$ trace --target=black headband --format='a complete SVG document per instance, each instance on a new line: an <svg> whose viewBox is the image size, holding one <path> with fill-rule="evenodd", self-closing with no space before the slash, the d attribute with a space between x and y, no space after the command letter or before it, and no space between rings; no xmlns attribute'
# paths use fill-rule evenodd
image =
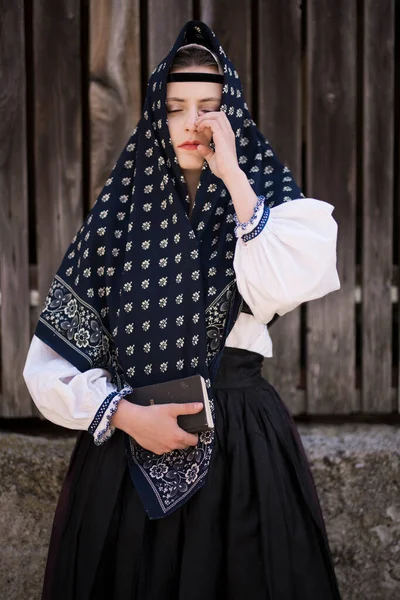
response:
<svg viewBox="0 0 400 600"><path fill-rule="evenodd" d="M220 74L216 74L197 72L182 72L180 73L175 73L169 74L167 78L167 82L175 82L198 81L202 81L213 82L222 84L224 80L224 76Z"/></svg>

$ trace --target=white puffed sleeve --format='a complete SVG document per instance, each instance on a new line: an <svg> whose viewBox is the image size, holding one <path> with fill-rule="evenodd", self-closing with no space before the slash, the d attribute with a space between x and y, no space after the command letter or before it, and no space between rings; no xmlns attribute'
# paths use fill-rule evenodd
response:
<svg viewBox="0 0 400 600"><path fill-rule="evenodd" d="M250 226L245 224L244 228L238 228L234 260L234 266L239 291L259 322L266 324L272 319L275 313L282 315L292 310L303 302L319 298L341 287L336 266L337 223L332 216L334 207L326 202L310 198L300 198L271 208L257 211L257 217Z"/></svg>
<svg viewBox="0 0 400 600"><path fill-rule="evenodd" d="M110 383L111 375L107 370L100 368L94 368L82 373L75 367L36 336L34 334L28 353L23 373L24 379L33 400L39 411L49 420L56 424L70 429L81 430L87 430L93 435L95 444L99 445L109 439L115 430L110 421L117 408L120 399L133 391L129 385L118 391L116 386Z"/></svg>

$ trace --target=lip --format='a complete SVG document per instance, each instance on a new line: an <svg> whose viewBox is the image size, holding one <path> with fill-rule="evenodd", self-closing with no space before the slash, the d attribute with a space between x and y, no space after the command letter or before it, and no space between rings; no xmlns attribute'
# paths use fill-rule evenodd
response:
<svg viewBox="0 0 400 600"><path fill-rule="evenodd" d="M185 144L178 147L181 149L182 149L190 151L196 150L197 152L197 145L195 144L185 145Z"/></svg>
<svg viewBox="0 0 400 600"><path fill-rule="evenodd" d="M192 140L194 141L187 141L179 146L179 148L187 149L191 150L196 149L198 148L196 147L202 143L196 140Z"/></svg>

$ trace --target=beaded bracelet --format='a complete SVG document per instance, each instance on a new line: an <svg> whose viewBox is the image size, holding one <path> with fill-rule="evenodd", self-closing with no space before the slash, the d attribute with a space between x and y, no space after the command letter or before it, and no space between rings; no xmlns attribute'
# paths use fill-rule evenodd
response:
<svg viewBox="0 0 400 600"><path fill-rule="evenodd" d="M90 433L96 437L94 441L96 445L100 445L102 439L107 430L110 428L110 422L113 415L116 411L119 401L125 396L130 394L133 390L129 385L125 385L121 390L116 390L110 393L101 404L88 428L89 433ZM106 413L108 414L106 427L95 435L97 429Z"/></svg>
<svg viewBox="0 0 400 600"><path fill-rule="evenodd" d="M254 222L257 217L257 214L259 210L264 204L265 200L265 196L259 195L261 196L257 196L257 201L254 208L253 213L253 214L248 221L244 223L240 223L235 213L233 217L236 224L236 226L234 230L236 237L238 237L237 233L238 229L246 229L248 225L250 225Z"/></svg>
<svg viewBox="0 0 400 600"><path fill-rule="evenodd" d="M259 222L255 228L250 232L246 234L243 235L241 239L246 244L249 240L254 238L258 235L259 235L265 226L269 218L270 213L270 209L267 205L264 208L263 214Z"/></svg>

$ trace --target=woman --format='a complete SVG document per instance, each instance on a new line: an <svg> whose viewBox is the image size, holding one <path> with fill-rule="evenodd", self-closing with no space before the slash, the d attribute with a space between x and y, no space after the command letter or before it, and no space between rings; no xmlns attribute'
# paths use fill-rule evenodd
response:
<svg viewBox="0 0 400 600"><path fill-rule="evenodd" d="M43 598L60 600L93 598L183 600L241 599L324 600L340 598L323 520L311 472L294 423L284 403L261 374L262 360L271 355L271 344L266 325L276 313L283 315L304 301L320 297L340 287L335 263L337 226L331 215L333 207L325 202L304 198L287 169L281 165L249 114L238 75L212 31L200 20L186 23L171 50L150 76L142 117L86 221L73 240L54 279L28 355L24 376L36 405L47 418L68 428L81 429L56 511L45 577ZM216 429L197 435L187 433L177 426L178 414L199 412L203 404L139 406L130 401L133 388L197 374L205 377Z"/></svg>

